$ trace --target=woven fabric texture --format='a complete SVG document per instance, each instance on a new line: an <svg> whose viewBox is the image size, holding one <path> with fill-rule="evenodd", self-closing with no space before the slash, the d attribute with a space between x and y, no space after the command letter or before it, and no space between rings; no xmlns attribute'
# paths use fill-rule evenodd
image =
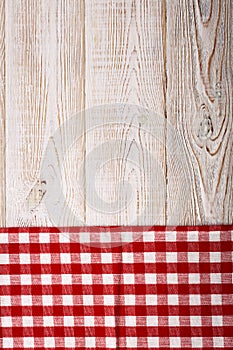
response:
<svg viewBox="0 0 233 350"><path fill-rule="evenodd" d="M149 228L120 228L121 234L137 232L136 241L114 246L91 246L57 230L52 228L15 228L1 229L0 236L1 336L3 349L123 349L204 349L233 348L233 307L232 268L233 226L206 227ZM77 237L82 237L80 228ZM101 232L99 227L96 234ZM96 232L92 227L91 232Z"/></svg>

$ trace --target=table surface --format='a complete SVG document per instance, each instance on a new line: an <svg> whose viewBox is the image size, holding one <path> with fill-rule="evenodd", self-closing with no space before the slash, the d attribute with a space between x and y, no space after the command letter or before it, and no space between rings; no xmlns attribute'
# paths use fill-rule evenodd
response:
<svg viewBox="0 0 233 350"><path fill-rule="evenodd" d="M17 226L98 225L174 225L233 224L232 150L232 1L218 2L189 0L175 1L150 0L60 1L50 0L28 1L8 0L0 3L0 125L0 226ZM54 148L48 163L45 162L49 139ZM72 135L72 117L76 122L77 129ZM44 163L47 171L40 173Z"/></svg>

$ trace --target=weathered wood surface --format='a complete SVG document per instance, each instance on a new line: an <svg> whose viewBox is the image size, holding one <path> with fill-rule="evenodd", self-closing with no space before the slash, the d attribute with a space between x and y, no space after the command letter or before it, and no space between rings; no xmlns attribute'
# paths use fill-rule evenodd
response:
<svg viewBox="0 0 233 350"><path fill-rule="evenodd" d="M6 189L6 185L5 180L6 182L5 171L5 125L6 121L5 106L5 81L6 77L5 72L5 12L4 14L5 8L5 2L1 0L0 9L0 164L1 162L0 171L0 225L4 227L6 222L5 218L6 208L5 194Z"/></svg>
<svg viewBox="0 0 233 350"><path fill-rule="evenodd" d="M232 52L232 1L227 1L185 0L177 2L168 2L167 11L167 65L167 120L178 128L182 136L192 175L192 187L188 195L193 197L194 206L192 211L184 222L203 223L232 223L233 193L233 154L232 150L233 140L232 106L232 69L233 65Z"/></svg>
<svg viewBox="0 0 233 350"><path fill-rule="evenodd" d="M160 224L165 224L166 198L166 185L162 171L165 172L165 88L164 53L163 46L164 40L165 10L163 1L121 1L111 2L90 0L86 4L85 12L86 54L86 100L86 108L104 104L130 104L135 107L128 109L123 107L120 114L118 108L110 109L103 107L101 113L97 113L96 119L102 117L101 124L97 129L89 132L90 127L93 122L91 117L86 128L86 154L89 154L105 140L107 146L101 150L99 157L103 167L97 174L95 181L97 195L103 198L106 202L106 210L103 210L96 199L92 206L88 206L88 199L92 200L94 192L91 179L87 183L86 194L87 204L86 211L87 223L94 222L99 225ZM142 106L157 113L160 124L158 130L161 146L156 145L156 140L145 131L145 126L140 119L141 110L138 106ZM123 200L117 199L119 182L127 182L131 188L127 193L122 189ZM151 169L154 165L148 153L155 154L160 163L161 171L152 173ZM107 203L115 201L120 201L115 213ZM93 162L91 156L86 165L91 169ZM115 140L110 152L110 140ZM110 121L111 117L115 122L115 128ZM131 162L134 157L135 163Z"/></svg>
<svg viewBox="0 0 233 350"><path fill-rule="evenodd" d="M50 179L40 179L40 170L44 152L49 138L64 122L70 115L83 108L83 82L82 27L82 3L75 1L63 1L59 2L55 0L27 1L23 0L19 1L10 0L6 2L5 10L6 16L6 65L7 75L6 110L6 177L7 181L6 188L6 219L7 225L51 225L51 221L43 202L43 198L47 191L46 184L42 181ZM68 163L66 181L70 182L70 164ZM51 173L55 166L52 161ZM66 138L62 142L65 144Z"/></svg>
<svg viewBox="0 0 233 350"><path fill-rule="evenodd" d="M77 224L73 217L78 217L78 222L90 225L168 224L172 225L232 223L233 219L232 82L232 50L233 8L232 1L190 0L161 1L147 0L99 0L56 0L10 0L1 2L0 13L0 163L0 226L70 225ZM53 210L61 213L58 220L53 220L46 204L52 191L48 188L52 178L60 176L67 205L63 207L56 202ZM51 168L42 179L41 170L48 140L54 141L54 152L59 155L51 160ZM70 131L61 125L74 116L82 134L66 152L71 138ZM96 156L99 168L92 174L92 168L96 161Z"/></svg>

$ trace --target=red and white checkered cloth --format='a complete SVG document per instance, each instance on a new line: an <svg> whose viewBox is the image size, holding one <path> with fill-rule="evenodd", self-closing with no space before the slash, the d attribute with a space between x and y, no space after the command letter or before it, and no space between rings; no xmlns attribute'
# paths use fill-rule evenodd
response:
<svg viewBox="0 0 233 350"><path fill-rule="evenodd" d="M3 349L91 349L95 348L106 349L199 349L233 348L233 309L232 266L233 226L205 227L152 228L150 229L136 228L143 233L132 243L110 247L95 247L75 241L55 229L35 228L22 228L0 229L1 294L1 333ZM123 230L133 231L132 227Z"/></svg>

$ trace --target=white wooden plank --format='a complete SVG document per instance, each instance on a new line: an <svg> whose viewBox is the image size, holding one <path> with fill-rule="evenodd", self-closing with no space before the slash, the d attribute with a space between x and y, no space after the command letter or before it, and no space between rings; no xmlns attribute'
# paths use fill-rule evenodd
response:
<svg viewBox="0 0 233 350"><path fill-rule="evenodd" d="M5 77L5 20L5 1L1 1L0 6L0 204L0 227L5 226Z"/></svg>
<svg viewBox="0 0 233 350"><path fill-rule="evenodd" d="M182 210L180 214L184 224L227 224L232 223L232 186L233 160L232 143L233 139L232 122L232 42L231 34L232 22L232 1L199 1L195 0L189 1L183 0L172 2L167 0L167 62L167 75L168 79L167 96L167 109L168 121L178 129L183 139L192 179L189 195L194 205L184 218ZM168 164L168 184L173 169L172 164ZM179 177L176 184L170 184L171 191L178 185ZM170 222L176 224L176 218Z"/></svg>
<svg viewBox="0 0 233 350"><path fill-rule="evenodd" d="M49 196L48 183L41 182L41 176L40 172L45 150L48 140L62 124L67 119L82 108L82 81L83 77L82 66L82 28L81 15L82 2L70 1L14 1L10 0L6 4L6 54L7 88L6 106L7 116L7 154L6 158L7 176L7 225L57 225L57 222L51 222L50 214L44 205L42 197ZM69 181L68 175L65 180Z"/></svg>
<svg viewBox="0 0 233 350"><path fill-rule="evenodd" d="M163 49L165 12L162 1L91 1L86 2L85 12L86 78L85 90L86 98L86 109L99 105L109 105L98 110L94 108L86 118L86 167L87 173L86 206L87 223L96 225L165 224L166 183L165 164L165 90L164 53ZM150 122L147 117L153 114L152 123L158 124L157 135L149 135L146 124ZM123 107L119 108L108 106L115 103L134 105L129 109ZM149 112L145 119L139 106L147 108ZM99 169L92 168L97 156L100 163ZM99 125L94 130L90 130L92 123ZM125 192L119 185L125 183ZM111 121L115 121L115 125L110 125ZM127 183L131 185L126 191ZM136 164L131 163L133 158Z"/></svg>

